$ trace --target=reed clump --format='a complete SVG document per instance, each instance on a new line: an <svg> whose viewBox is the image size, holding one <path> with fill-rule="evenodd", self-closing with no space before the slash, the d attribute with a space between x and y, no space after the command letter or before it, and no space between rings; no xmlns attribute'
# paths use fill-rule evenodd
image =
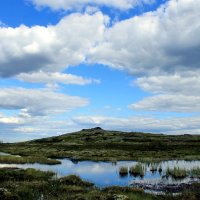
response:
<svg viewBox="0 0 200 200"><path fill-rule="evenodd" d="M128 167L120 167L119 172L119 173L121 176L125 176L128 175Z"/></svg>
<svg viewBox="0 0 200 200"><path fill-rule="evenodd" d="M190 172L192 178L200 178L200 167L195 167L197 168L193 168Z"/></svg>
<svg viewBox="0 0 200 200"><path fill-rule="evenodd" d="M144 175L145 174L143 165L140 163L139 163L134 166L130 167L129 172L131 175L135 176L139 176L143 177Z"/></svg>
<svg viewBox="0 0 200 200"><path fill-rule="evenodd" d="M184 169L177 167L172 168L174 169L167 168L166 173L167 176L172 176L174 178L179 179L184 178L188 176L187 170L185 169Z"/></svg>

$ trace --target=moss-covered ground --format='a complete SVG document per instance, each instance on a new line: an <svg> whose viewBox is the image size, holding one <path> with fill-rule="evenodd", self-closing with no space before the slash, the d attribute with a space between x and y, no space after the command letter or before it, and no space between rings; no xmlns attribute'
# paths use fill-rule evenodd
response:
<svg viewBox="0 0 200 200"><path fill-rule="evenodd" d="M129 132L107 131L97 127L92 129L85 129L78 132L54 137L18 143L5 143L0 144L0 152L4 152L12 154L12 156L0 155L0 163L37 163L50 164L59 164L58 158L69 158L74 160L110 161L114 162L118 160L134 160L151 162L176 159L177 160L200 160L200 136L194 135L189 135L171 136L160 134ZM21 169L0 169L0 200L63 200L67 199L72 200L93 200L97 199L102 200L150 200L154 199L158 200L199 200L200 196L199 192L200 184L194 184L184 190L182 194L177 196L168 195L162 196L157 196L145 194L143 190L129 187L113 187L101 189L97 188L92 184L82 180L80 178L73 175L59 179L53 178L53 173L49 172L42 172L32 169L23 170ZM193 172L196 177L199 176L199 169Z"/></svg>
<svg viewBox="0 0 200 200"><path fill-rule="evenodd" d="M175 159L196 160L200 160L200 136L194 135L185 135L175 136L159 134L129 132L107 131L100 128L95 128L91 129L85 129L75 133L67 134L55 137L46 138L32 141L8 144L0 144L0 151L22 156L23 157L13 157L7 158L4 156L0 156L0 163L31 163L35 162L51 164L55 164L60 163L54 159L61 158L70 158L76 160L112 161L125 160L154 161Z"/></svg>
<svg viewBox="0 0 200 200"><path fill-rule="evenodd" d="M200 184L195 184L190 186L190 190L187 189L183 191L183 193L177 196L167 195L157 196L149 194L144 193L143 189L136 189L129 187L110 187L102 189L97 188L93 184L86 181L82 180L76 175L72 175L58 179L54 178L53 173L51 172L44 172L32 169L26 169L26 170L14 168L4 168L0 170L0 199L3 200L62 200L155 200L198 200L200 196L199 190Z"/></svg>

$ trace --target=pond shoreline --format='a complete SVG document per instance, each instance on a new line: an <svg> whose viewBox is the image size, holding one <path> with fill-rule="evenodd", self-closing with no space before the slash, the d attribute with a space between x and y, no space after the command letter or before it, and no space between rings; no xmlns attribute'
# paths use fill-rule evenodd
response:
<svg viewBox="0 0 200 200"><path fill-rule="evenodd" d="M32 200L41 199L58 200L62 199L77 200L77 199L92 200L96 199L101 200L116 200L121 199L126 200L135 200L133 199L142 200L183 200L189 200L192 194L193 200L197 200L199 196L198 189L200 186L200 184L191 183L191 185L182 187L183 191L180 191L183 193L163 193L155 192L150 194L145 192L145 190L140 188L114 186L110 187L100 188L96 187L93 183L83 180L78 176L74 175L70 175L62 178L52 179L53 173L51 172L43 172L38 170L32 169L6 168L2 169L1 167L0 172L1 179L0 184L0 194L1 200L6 200L10 199L15 200L27 199ZM189 195L187 192L188 188L190 191Z"/></svg>
<svg viewBox="0 0 200 200"><path fill-rule="evenodd" d="M173 195L178 194L177 192L181 191L181 197L174 198L180 200L199 199L198 192L193 187L199 188L200 183L199 178L196 183L191 183L191 178L200 177L200 136L192 135L170 136L168 135L132 132L128 133L115 131L107 131L100 128L85 129L78 132L64 135L25 142L9 144L0 144L0 151L9 153L22 156L21 157L0 155L0 163L0 167L18 167L24 170L31 168L45 172L51 171L56 174L54 178L56 182L65 177L74 174L80 177L80 179L93 183L98 191L99 199L101 199L102 193L109 196L107 192L113 192L112 198L108 199L115 199L115 193L120 193L120 195L126 195L129 197L133 195L130 199L141 199L149 200L156 199L156 195L146 195L149 191L158 195L162 192L166 192L166 196L161 198L169 200L174 199ZM87 192L82 193L84 189L75 184L68 186L61 185L57 187L64 187L67 192L74 191L74 199L78 199L75 194L80 192L80 197L84 196ZM146 184L142 182L146 180L152 184ZM172 198L168 198L167 195L172 195ZM37 192L37 187L33 192ZM136 198L138 194L141 198ZM61 190L60 194L65 193ZM91 192L95 193L92 188ZM18 163L16 164L8 164L10 163ZM153 182L154 179L158 182ZM70 194L70 200L72 199Z"/></svg>
<svg viewBox="0 0 200 200"><path fill-rule="evenodd" d="M47 171L51 171L55 173L56 177L60 178L71 174L75 174L79 176L83 179L94 183L98 187L103 188L113 186L130 187L143 188L144 190L167 191L178 192L181 184L185 184L190 183L193 179L188 176L181 179L175 179L170 176L167 179L166 174L169 167L172 169L177 166L181 168L180 169L184 167L186 171L190 172L194 167L196 170L199 165L200 167L200 161L178 161L174 160L170 161L156 162L155 163L149 162L125 161L110 162L94 161L76 161L69 159L59 159L60 164L55 165L41 164L37 163L27 164L0 164L0 168L5 167L11 167L25 169L29 168L33 168L37 170ZM139 173L131 171L129 175L129 170L132 170L137 167L141 166L140 172L142 169L142 177ZM121 168L125 168L127 171L123 174L121 174ZM158 180L155 184L154 179ZM10 155L6 153L5 157ZM196 182L200 183L200 179Z"/></svg>

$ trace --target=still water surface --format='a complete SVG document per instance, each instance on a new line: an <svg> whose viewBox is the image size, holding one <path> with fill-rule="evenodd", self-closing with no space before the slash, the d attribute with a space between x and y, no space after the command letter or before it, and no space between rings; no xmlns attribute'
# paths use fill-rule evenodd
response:
<svg viewBox="0 0 200 200"><path fill-rule="evenodd" d="M126 176L120 176L119 171L122 166L124 167L126 166L129 168L137 164L137 161L120 161L115 163L109 162L102 162L84 161L74 162L68 159L61 159L61 164L55 165L33 164L0 164L0 167L8 167L29 168L33 168L45 171L49 170L55 172L57 177L62 177L70 174L74 174L78 175L83 179L92 182L99 187L103 187L116 185L121 186L128 186L135 182L164 183L169 184L186 183L192 180L189 178L178 180L171 178L166 178L165 176L167 168L171 168L178 167L190 170L194 168L200 167L200 161L174 161L176 160L170 161L164 161L157 164L157 166L162 168L162 172L157 171L153 172L150 171L152 165L147 163L142 163L145 168L145 175L142 177L135 177L129 174Z"/></svg>

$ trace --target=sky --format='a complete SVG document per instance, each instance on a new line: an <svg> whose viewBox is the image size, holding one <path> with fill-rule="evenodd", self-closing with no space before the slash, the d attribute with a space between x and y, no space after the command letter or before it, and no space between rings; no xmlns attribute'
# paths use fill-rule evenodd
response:
<svg viewBox="0 0 200 200"><path fill-rule="evenodd" d="M200 0L65 0L0 0L0 141L7 142L25 141L32 139L53 136L98 126L111 130L134 131L170 134L200 134L200 11Z"/></svg>

